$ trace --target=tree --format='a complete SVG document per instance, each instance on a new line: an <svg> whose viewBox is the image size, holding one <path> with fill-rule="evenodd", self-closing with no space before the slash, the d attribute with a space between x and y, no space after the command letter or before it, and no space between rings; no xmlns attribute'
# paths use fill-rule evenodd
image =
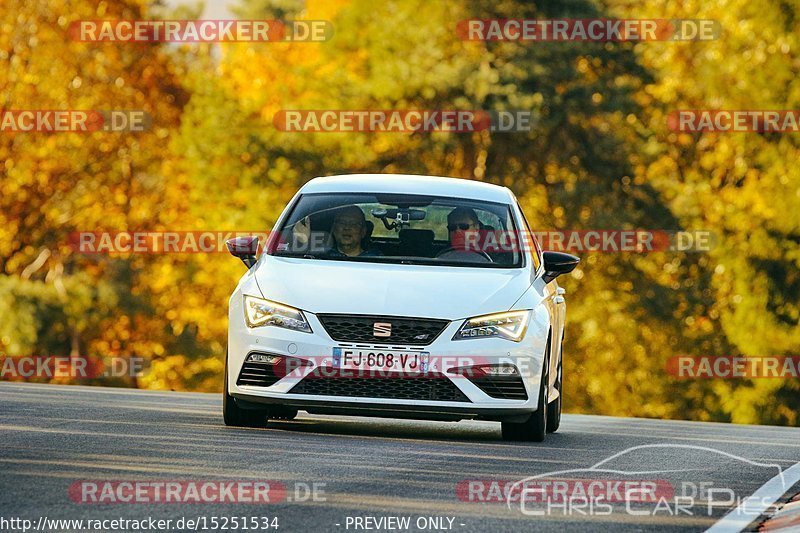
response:
<svg viewBox="0 0 800 533"><path fill-rule="evenodd" d="M153 273L165 270L164 258L86 256L72 252L67 243L70 231L137 230L177 224L185 207L185 184L162 179L169 166L165 142L177 124L186 96L168 52L158 44L83 43L69 40L67 30L71 20L99 18L140 19L146 15L143 2L113 1L96 6L91 2L17 1L2 11L2 24L15 30L0 35L0 56L8 66L0 71L0 91L3 109L143 110L155 119L148 132L21 133L0 135L0 158L4 163L0 200L0 296L3 305L0 349L11 355L136 355L150 358L163 353L171 338L161 310L167 306L147 296L154 286Z"/></svg>

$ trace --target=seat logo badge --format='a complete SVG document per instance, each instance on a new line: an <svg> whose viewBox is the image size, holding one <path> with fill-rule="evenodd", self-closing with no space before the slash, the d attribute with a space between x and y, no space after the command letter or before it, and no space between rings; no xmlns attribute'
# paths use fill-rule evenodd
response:
<svg viewBox="0 0 800 533"><path fill-rule="evenodd" d="M391 337L391 330L392 326L391 323L387 323L375 322L373 325L373 336L378 337Z"/></svg>

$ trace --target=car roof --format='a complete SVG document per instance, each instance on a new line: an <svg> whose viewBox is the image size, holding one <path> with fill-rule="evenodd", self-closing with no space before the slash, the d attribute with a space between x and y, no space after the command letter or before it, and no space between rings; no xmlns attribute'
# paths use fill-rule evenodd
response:
<svg viewBox="0 0 800 533"><path fill-rule="evenodd" d="M391 174L352 174L321 177L313 178L298 191L303 194L312 193L381 193L422 194L436 196L444 196L488 201L509 204L516 199L508 188L483 182L446 177L419 175Z"/></svg>

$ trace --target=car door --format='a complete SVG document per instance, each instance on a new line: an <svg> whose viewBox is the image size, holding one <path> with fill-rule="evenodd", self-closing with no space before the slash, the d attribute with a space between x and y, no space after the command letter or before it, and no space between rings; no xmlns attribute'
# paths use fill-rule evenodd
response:
<svg viewBox="0 0 800 533"><path fill-rule="evenodd" d="M558 365L561 359L561 343L563 336L566 309L565 298L565 290L558 286L557 282L554 280L544 285L544 301L550 316L551 331L550 342L549 381L549 393L547 397L551 398L557 377ZM529 256L533 263L532 271L537 278L543 274L542 261L542 250L534 234L531 230L527 220L520 206L516 202L516 206L521 222L520 226L527 234L524 238L520 238L517 242L525 242L530 247Z"/></svg>
<svg viewBox="0 0 800 533"><path fill-rule="evenodd" d="M550 384L552 392L557 379L558 366L562 359L562 343L564 336L566 317L566 308L565 289L558 286L555 280L547 285L553 285L554 293L552 298L553 304L553 333L551 338Z"/></svg>

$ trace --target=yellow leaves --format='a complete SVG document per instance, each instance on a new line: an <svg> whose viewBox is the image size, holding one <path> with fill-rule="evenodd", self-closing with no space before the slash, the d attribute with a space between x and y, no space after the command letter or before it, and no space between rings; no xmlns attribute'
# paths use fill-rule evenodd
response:
<svg viewBox="0 0 800 533"><path fill-rule="evenodd" d="M216 392L221 390L221 381L219 377L223 373L224 361L220 358L209 358L198 360L191 360L183 355L170 355L165 357L153 360L148 370L139 380L140 387L161 390L174 390L178 391L189 390L205 392Z"/></svg>
<svg viewBox="0 0 800 533"><path fill-rule="evenodd" d="M343 9L352 4L352 0L308 0L305 4L306 9L302 14L302 18L310 20L332 20L336 18Z"/></svg>

